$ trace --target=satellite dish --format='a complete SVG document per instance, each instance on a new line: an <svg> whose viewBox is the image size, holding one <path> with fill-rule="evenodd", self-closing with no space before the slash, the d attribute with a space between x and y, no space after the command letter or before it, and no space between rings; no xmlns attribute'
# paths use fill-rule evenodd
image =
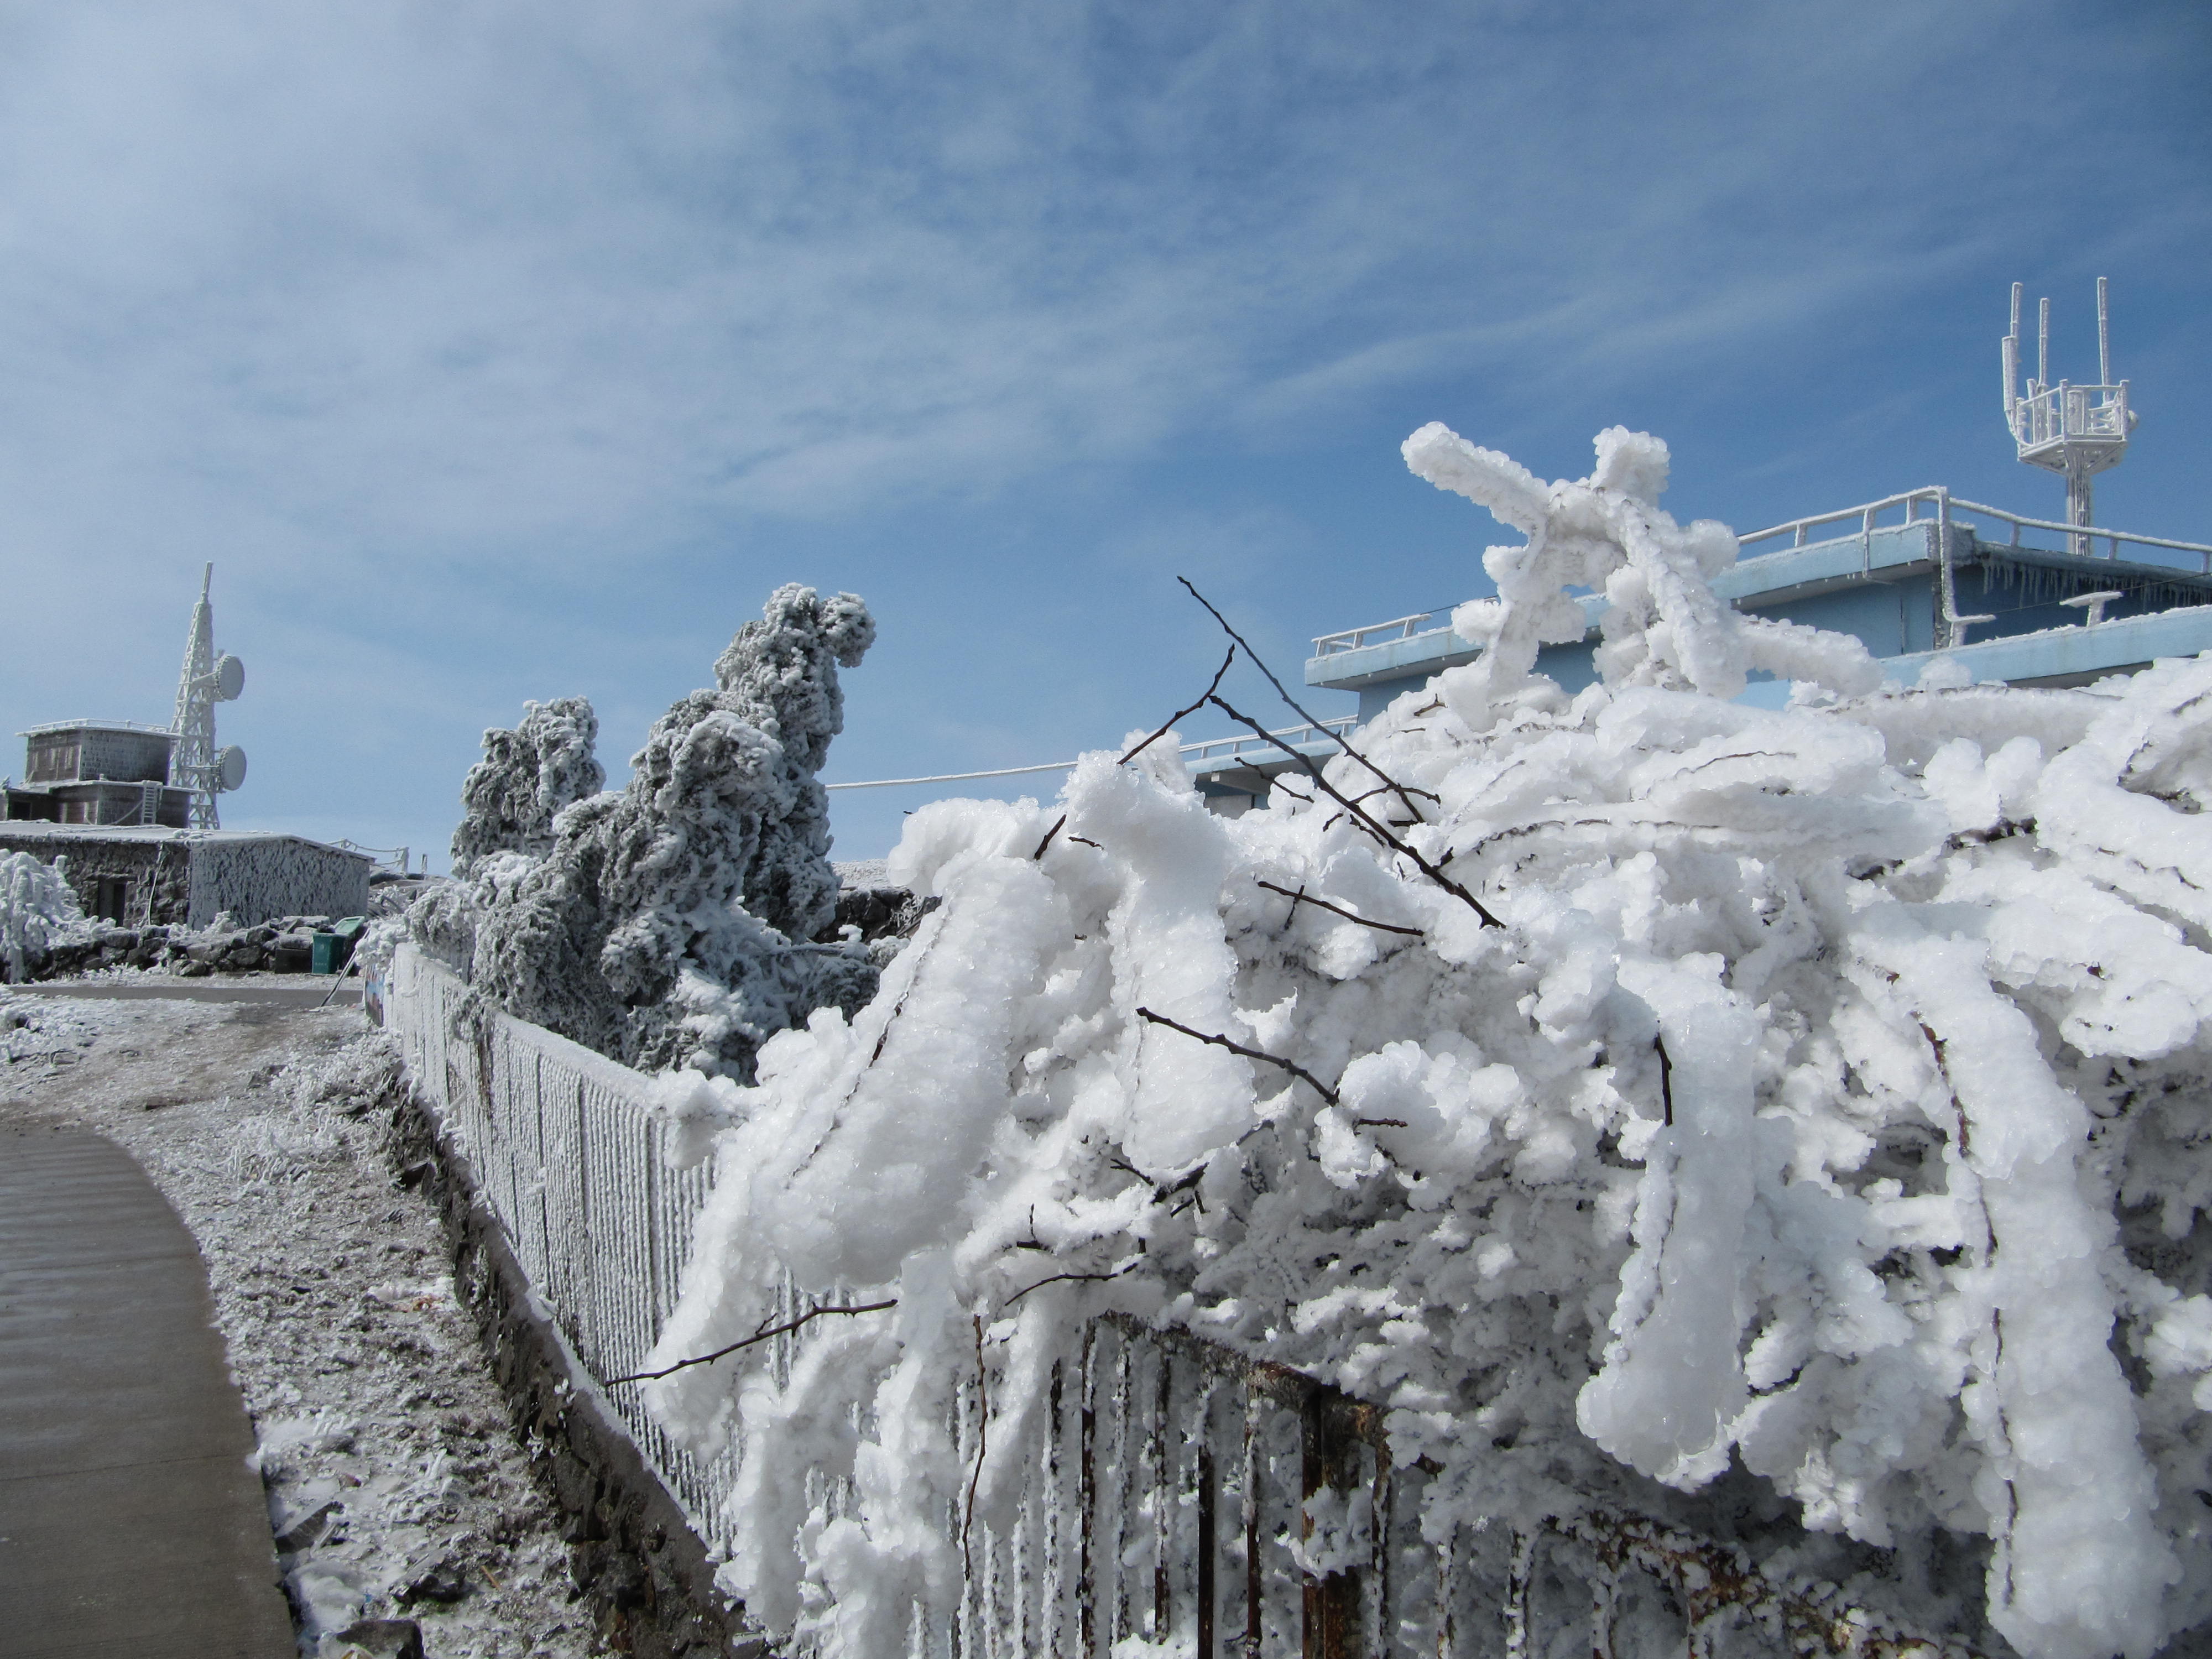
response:
<svg viewBox="0 0 2212 1659"><path fill-rule="evenodd" d="M245 751L238 746L231 745L222 749L216 758L216 785L218 789L227 792L234 791L241 786L246 775L247 759ZM235 664L236 658L225 659Z"/></svg>
<svg viewBox="0 0 2212 1659"><path fill-rule="evenodd" d="M213 668L214 694L217 700L226 701L237 699L242 693L245 672L242 661L233 654L225 653L218 658Z"/></svg>

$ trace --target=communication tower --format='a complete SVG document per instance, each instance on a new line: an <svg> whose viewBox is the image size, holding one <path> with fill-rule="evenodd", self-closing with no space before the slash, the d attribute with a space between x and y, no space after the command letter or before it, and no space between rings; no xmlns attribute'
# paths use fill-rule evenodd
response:
<svg viewBox="0 0 2212 1659"><path fill-rule="evenodd" d="M242 748L216 746L215 703L238 698L243 689L244 668L238 657L215 652L210 597L212 562L205 567L202 593L194 611L177 696L173 728L176 737L170 760L169 784L191 791L188 824L196 829L218 829L217 793L239 788L246 776L246 759Z"/></svg>
<svg viewBox="0 0 2212 1659"><path fill-rule="evenodd" d="M2039 300L2037 368L2023 394L2020 391L2020 334L2023 284L2012 285L2009 331L2002 343L2005 415L2021 462L2063 475L2067 487L2066 523L2077 527L2069 533L2069 550L2086 556L2091 550L2087 528L2093 524L2091 477L2119 464L2138 417L2128 405L2129 382L2112 380L2109 361L2107 279L2100 276L2096 282L2100 379L2096 385L2079 386L2063 380L2053 386L2048 380L2051 301Z"/></svg>

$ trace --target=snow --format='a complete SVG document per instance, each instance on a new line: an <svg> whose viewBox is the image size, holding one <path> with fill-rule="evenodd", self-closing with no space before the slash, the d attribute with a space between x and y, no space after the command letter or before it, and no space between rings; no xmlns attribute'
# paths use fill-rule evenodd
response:
<svg viewBox="0 0 2212 1659"><path fill-rule="evenodd" d="M464 789L471 816L455 838L456 870L469 878L427 896L409 915L415 936L512 1013L628 1063L655 1070L678 1064L750 1079L758 1044L828 1003L856 1009L874 990L877 969L863 948L812 942L833 924L839 883L829 860L828 799L817 776L843 720L838 666L856 666L873 639L874 625L860 600L787 584L769 597L762 620L745 622L715 665L716 686L679 699L652 727L623 792L578 797L573 792L599 772L588 752L595 720L576 699L537 708L515 733L487 733L487 753Z"/></svg>
<svg viewBox="0 0 2212 1659"><path fill-rule="evenodd" d="M1499 593L1455 619L1484 654L1395 702L1355 739L1406 794L1344 757L1326 772L1368 824L1293 774L1239 819L1207 815L1164 744L1130 765L1085 756L1055 804L942 801L914 814L887 874L939 903L864 1006L825 1007L760 1046L756 1081L696 1076L667 1088L711 1147L716 1182L656 1365L706 1352L759 1327L787 1271L813 1296L898 1300L897 1316L833 1322L786 1380L744 1356L653 1384L654 1411L694 1449L740 1443L749 1474L726 1578L769 1625L856 1657L899 1650L908 1595L944 1618L963 1480L944 1439L943 1401L985 1331L994 1490L1034 1444L1036 1381L1093 1313L1114 1309L1294 1365L1386 1407L1395 1464L1432 1459L1425 1534L1616 1508L1682 1516L1726 1470L1746 1470L1771 1494L1741 1537L1906 1621L2052 1659L2147 1655L2212 1615L2212 1547L2197 1492L2212 1488L2212 1318L2201 1288L2212 1147L2200 1110L2212 1064L2212 660L2179 661L2074 691L1876 685L1854 641L1744 623L1711 593L1735 538L1661 511L1666 446L1613 428L1589 478L1552 483L1434 425L1405 446L1416 472L1489 507L1527 539L1484 556ZM1582 630L1577 587L1606 594L1601 683L1571 696L1532 672L1538 646ZM853 1512L825 1524L793 1470L854 1478ZM1753 666L1796 678L1786 708L1730 702ZM1498 925L1418 868L1413 852L1462 884Z"/></svg>
<svg viewBox="0 0 2212 1659"><path fill-rule="evenodd" d="M89 928L66 881L65 870L43 862L27 852L0 852L0 962L1 977L20 983L29 978L30 966L61 941L88 936Z"/></svg>
<svg viewBox="0 0 2212 1659"><path fill-rule="evenodd" d="M9 1037L6 1112L89 1126L131 1152L191 1231L206 1261L217 1321L254 1428L279 1559L307 1654L343 1650L323 1638L366 1616L414 1619L436 1659L576 1659L601 1650L568 1581L556 1514L537 1485L451 1279L441 1225L423 1196L400 1185L385 1150L384 1096L397 1069L380 1036L364 1032L358 1011L281 1012L261 1006L0 994L0 1036Z"/></svg>

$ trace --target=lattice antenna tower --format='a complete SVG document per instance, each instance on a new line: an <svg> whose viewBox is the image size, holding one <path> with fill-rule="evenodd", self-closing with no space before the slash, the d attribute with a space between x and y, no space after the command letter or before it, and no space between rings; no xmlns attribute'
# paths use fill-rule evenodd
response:
<svg viewBox="0 0 2212 1659"><path fill-rule="evenodd" d="M2138 417L2129 406L2129 382L2113 380L2110 373L2107 279L2100 276L2096 284L2100 377L2095 386L2049 381L2050 299L2039 301L2037 370L2022 395L2020 387L2020 341L2023 283L2012 284L2009 331L2002 343L2005 416L2021 462L2063 475L2067 488L2066 523L2077 527L2069 532L2069 550L2086 556L2090 551L2089 527L2094 524L2091 478L2120 463Z"/></svg>
<svg viewBox="0 0 2212 1659"><path fill-rule="evenodd" d="M176 699L169 779L170 786L191 790L188 824L194 829L220 828L216 795L243 784L246 763L244 750L234 746L216 749L215 703L237 698L243 690L244 669L239 658L214 650L211 595L212 562L205 565L202 592L194 610Z"/></svg>

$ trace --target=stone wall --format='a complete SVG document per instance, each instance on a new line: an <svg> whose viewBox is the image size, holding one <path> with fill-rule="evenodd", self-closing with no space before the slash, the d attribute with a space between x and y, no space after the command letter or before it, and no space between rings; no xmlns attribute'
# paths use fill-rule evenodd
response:
<svg viewBox="0 0 2212 1659"><path fill-rule="evenodd" d="M192 840L187 921L193 928L205 928L227 912L240 924L251 925L286 915L360 915L366 913L372 860L363 856L292 836L258 836Z"/></svg>

